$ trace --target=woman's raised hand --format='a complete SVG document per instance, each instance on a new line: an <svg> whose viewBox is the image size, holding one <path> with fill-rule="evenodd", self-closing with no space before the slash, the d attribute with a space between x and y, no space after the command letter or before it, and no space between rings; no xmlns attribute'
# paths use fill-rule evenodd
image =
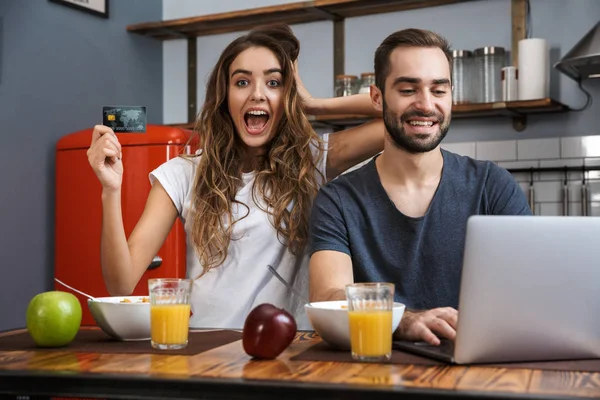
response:
<svg viewBox="0 0 600 400"><path fill-rule="evenodd" d="M102 185L103 189L116 190L120 189L122 182L123 169L122 158L122 151L121 146L113 130L103 125L96 125L93 130L91 143L90 147L87 151L88 160L91 166Z"/></svg>

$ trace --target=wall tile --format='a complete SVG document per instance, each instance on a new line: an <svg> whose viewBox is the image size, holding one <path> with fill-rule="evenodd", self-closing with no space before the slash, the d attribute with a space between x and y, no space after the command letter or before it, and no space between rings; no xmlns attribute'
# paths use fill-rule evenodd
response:
<svg viewBox="0 0 600 400"><path fill-rule="evenodd" d="M548 139L537 139L517 140L517 155L519 160L533 160L559 158L560 156L560 138L550 138Z"/></svg>
<svg viewBox="0 0 600 400"><path fill-rule="evenodd" d="M600 166L600 158L585 158L584 161L584 165L589 166Z"/></svg>
<svg viewBox="0 0 600 400"><path fill-rule="evenodd" d="M442 144L441 147L451 152L456 153L460 155L467 156L472 158L476 158L476 142L465 142L463 143L450 143Z"/></svg>
<svg viewBox="0 0 600 400"><path fill-rule="evenodd" d="M583 158L574 158L572 159L544 160L540 160L540 168L555 167L582 167L584 162ZM544 181L547 180L553 180L564 181L564 172L541 172L540 175L540 180ZM582 172L572 171L567 173L568 180L577 180L581 181L583 177Z"/></svg>
<svg viewBox="0 0 600 400"><path fill-rule="evenodd" d="M559 216L563 215L563 208L562 203L558 203L555 202L551 203L540 203L540 214L537 215L552 216Z"/></svg>
<svg viewBox="0 0 600 400"><path fill-rule="evenodd" d="M593 202L597 202L600 203L600 182L591 182L587 185L588 197L589 201Z"/></svg>
<svg viewBox="0 0 600 400"><path fill-rule="evenodd" d="M557 181L547 181L541 182L539 181L534 183L535 194L535 198L536 202L562 202L562 183Z"/></svg>
<svg viewBox="0 0 600 400"><path fill-rule="evenodd" d="M582 195L582 182L580 181L570 181L569 184L569 202L577 202L581 203Z"/></svg>
<svg viewBox="0 0 600 400"><path fill-rule="evenodd" d="M600 157L600 136L581 136L577 137L565 137L561 138L561 158L587 157Z"/></svg>
<svg viewBox="0 0 600 400"><path fill-rule="evenodd" d="M600 167L600 158L585 158L584 161L584 165L588 166L599 167ZM597 171L588 171L586 174L586 180L593 179L600 179L600 170L595 170Z"/></svg>
<svg viewBox="0 0 600 400"><path fill-rule="evenodd" d="M506 161L498 162L497 164L502 167L508 170L512 169L535 168L539 168L539 161L535 161ZM530 182L531 178L531 173L525 172L517 172L512 174L517 182ZM534 181L538 180L538 173L533 173L533 179Z"/></svg>
<svg viewBox="0 0 600 400"><path fill-rule="evenodd" d="M516 143L515 139L510 141L487 141L477 142L476 147L476 155L478 160L503 161L514 161L517 159L516 150Z"/></svg>
<svg viewBox="0 0 600 400"><path fill-rule="evenodd" d="M569 216L582 216L582 204L579 202L570 202L569 205Z"/></svg>
<svg viewBox="0 0 600 400"><path fill-rule="evenodd" d="M591 216L600 216L600 202L591 202L588 209L588 215Z"/></svg>

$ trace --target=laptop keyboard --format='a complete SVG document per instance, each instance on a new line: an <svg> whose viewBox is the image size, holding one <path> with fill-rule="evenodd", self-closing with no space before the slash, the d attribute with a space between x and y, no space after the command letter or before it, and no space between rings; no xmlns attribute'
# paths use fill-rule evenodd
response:
<svg viewBox="0 0 600 400"><path fill-rule="evenodd" d="M454 353L454 342L446 339L442 339L440 345L436 346L424 342L394 341L394 347L398 350L407 352L448 362L452 362Z"/></svg>
<svg viewBox="0 0 600 400"><path fill-rule="evenodd" d="M442 339L440 345L436 346L425 342L418 342L414 343L414 346L422 348L426 348L429 351L436 352L447 355L452 356L454 353L454 342L446 339Z"/></svg>

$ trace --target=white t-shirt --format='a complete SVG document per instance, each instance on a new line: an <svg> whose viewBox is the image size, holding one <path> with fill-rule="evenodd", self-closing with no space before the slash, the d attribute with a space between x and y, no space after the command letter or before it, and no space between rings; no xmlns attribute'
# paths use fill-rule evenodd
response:
<svg viewBox="0 0 600 400"><path fill-rule="evenodd" d="M237 192L236 199L249 207L249 215L235 224L226 261L194 282L191 299L192 316L190 320L190 328L215 328L242 329L247 315L256 306L263 303L271 303L290 312L295 318L299 329L311 329L304 310L304 303L290 292L268 269L267 265L272 265L280 275L308 298L308 253L306 247L304 254L295 256L277 239L277 232L269 220L268 214L256 206L252 198L255 173L243 173L244 186ZM192 222L189 218L194 179L199 156L191 159L176 157L166 162L150 173L150 182L160 181L176 207L185 228L187 249L187 269L186 276L193 279L202 273L202 267L193 245L191 236ZM236 221L248 211L245 207L233 204L233 217ZM316 167L326 177L327 150ZM313 149L313 156L318 156L316 145ZM321 136L327 145L328 134Z"/></svg>

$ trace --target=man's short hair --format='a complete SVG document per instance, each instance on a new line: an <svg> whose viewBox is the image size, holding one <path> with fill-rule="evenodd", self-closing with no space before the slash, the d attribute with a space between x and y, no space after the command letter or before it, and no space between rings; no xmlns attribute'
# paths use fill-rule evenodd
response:
<svg viewBox="0 0 600 400"><path fill-rule="evenodd" d="M391 67L390 60L391 53L398 47L421 47L438 48L443 51L448 61L450 69L450 76L452 73L452 51L447 40L443 36L431 31L411 28L395 32L390 35L380 44L375 53L374 63L375 81L376 86L384 93L385 87L385 82L390 72Z"/></svg>

